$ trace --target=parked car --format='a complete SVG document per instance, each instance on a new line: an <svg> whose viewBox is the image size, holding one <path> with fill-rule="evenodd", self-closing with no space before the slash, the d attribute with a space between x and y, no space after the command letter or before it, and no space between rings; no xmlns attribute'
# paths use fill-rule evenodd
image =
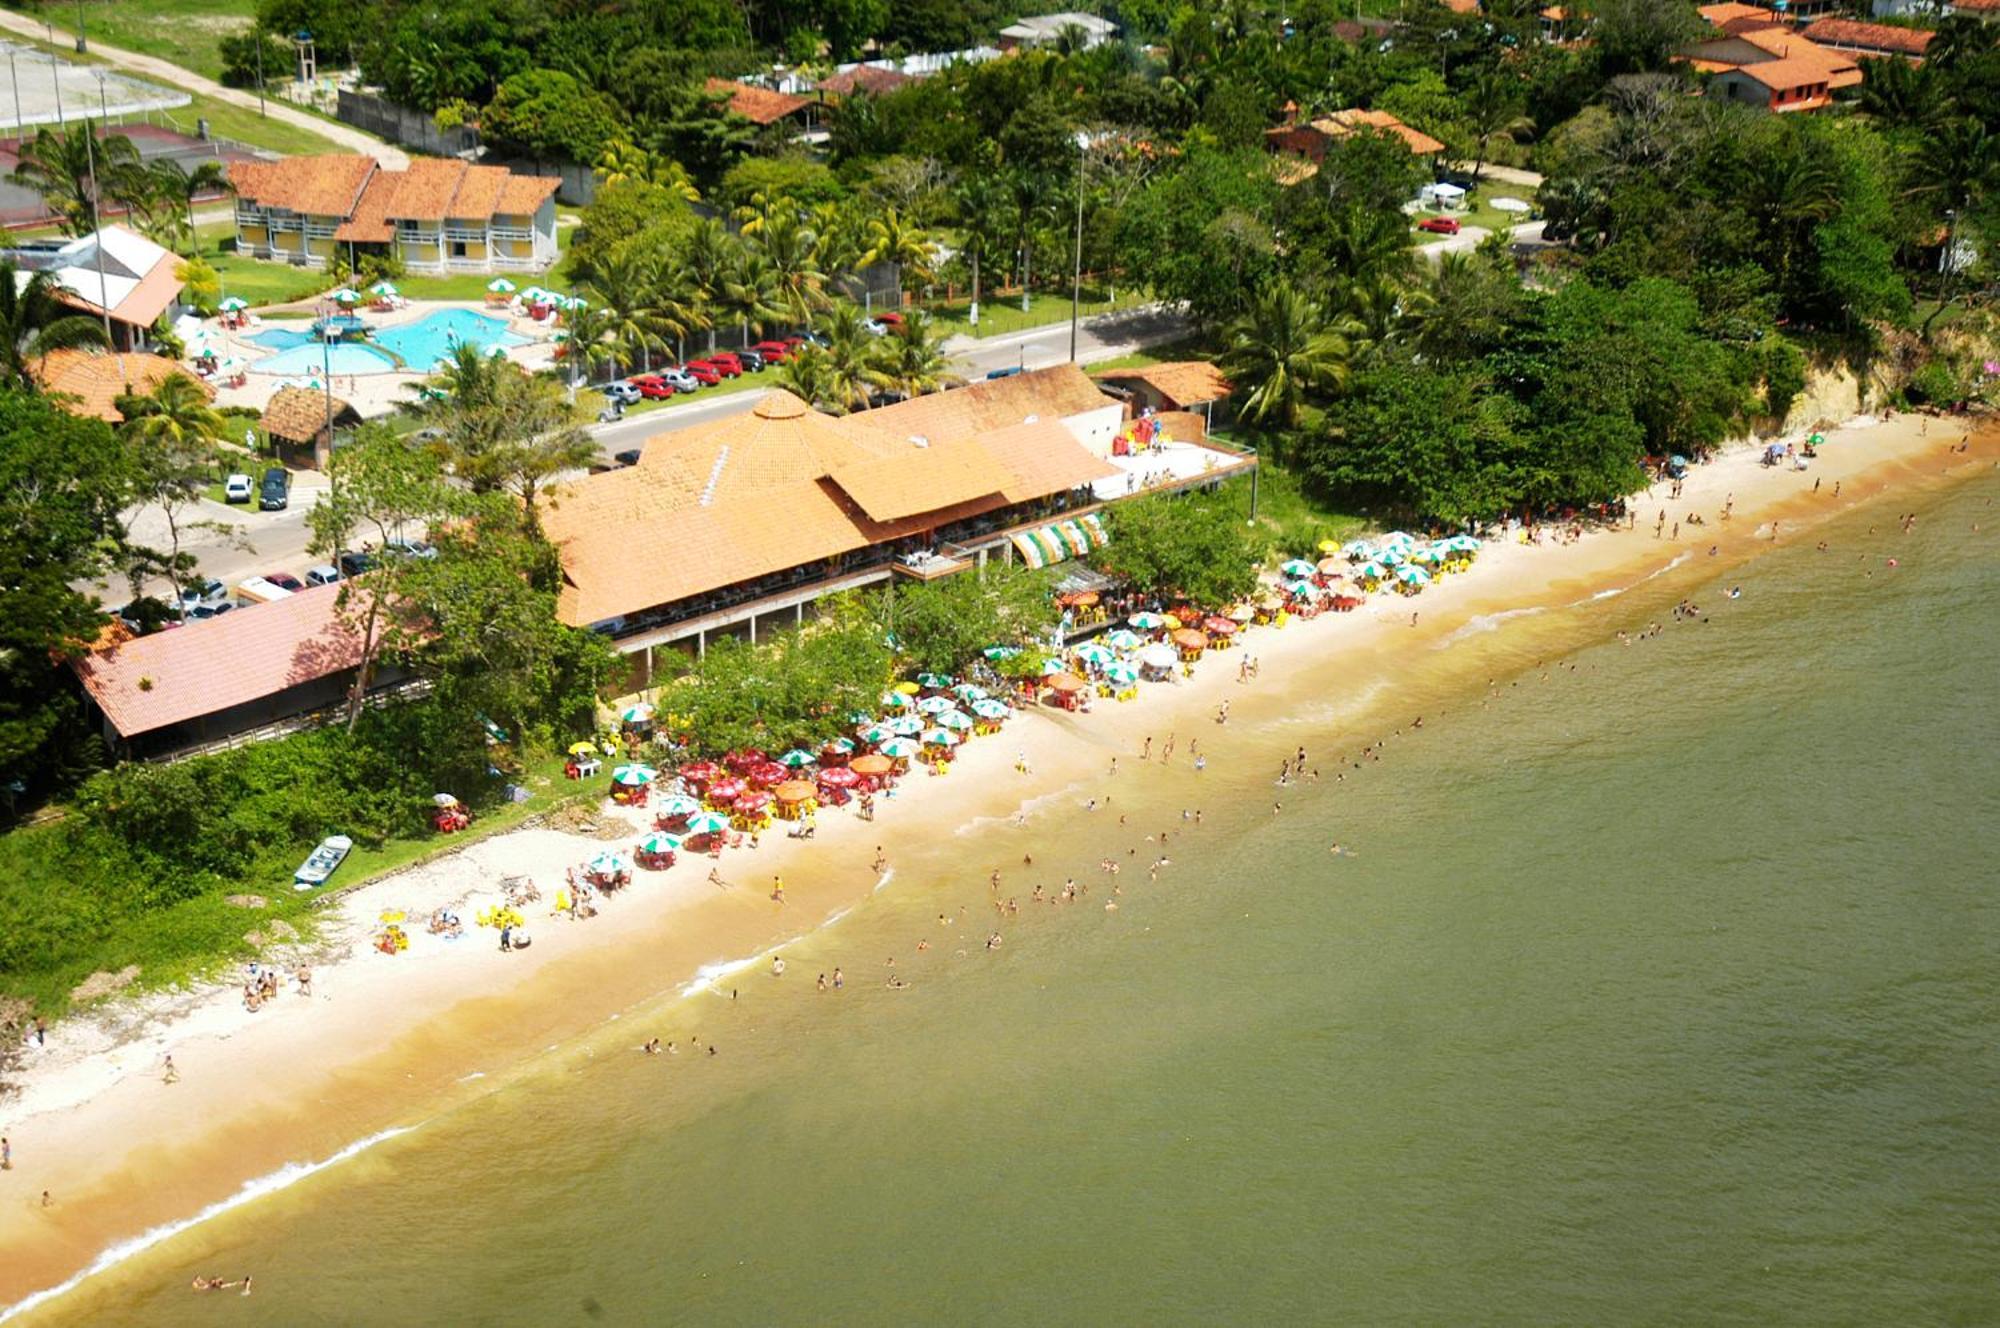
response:
<svg viewBox="0 0 2000 1328"><path fill-rule="evenodd" d="M636 385L629 381L622 380L606 384L602 393L610 400L621 405L629 405L636 404L643 399L643 393Z"/></svg>
<svg viewBox="0 0 2000 1328"><path fill-rule="evenodd" d="M754 348L745 348L733 353L747 371L754 372L762 370L766 365L764 356Z"/></svg>
<svg viewBox="0 0 2000 1328"><path fill-rule="evenodd" d="M201 606L210 606L226 602L230 599L229 589L223 582L211 578L190 583L182 589L180 603L184 613Z"/></svg>
<svg viewBox="0 0 2000 1328"><path fill-rule="evenodd" d="M700 386L713 386L721 383L722 373L714 366L701 361L691 361L681 366L680 371Z"/></svg>
<svg viewBox="0 0 2000 1328"><path fill-rule="evenodd" d="M374 558L368 553L350 551L341 553L336 558L338 573L335 579L352 578L366 572L374 566Z"/></svg>
<svg viewBox="0 0 2000 1328"><path fill-rule="evenodd" d="M893 329L901 327L904 322L904 317L901 313L893 311L882 311L874 314L874 321L881 323Z"/></svg>
<svg viewBox="0 0 2000 1328"><path fill-rule="evenodd" d="M1455 218L1439 216L1422 219L1415 225L1418 230L1441 235L1457 235L1461 229L1461 223Z"/></svg>
<svg viewBox="0 0 2000 1328"><path fill-rule="evenodd" d="M761 356L767 365L771 363L781 363L791 358L793 348L783 341L767 340L755 344L750 348Z"/></svg>
<svg viewBox="0 0 2000 1328"><path fill-rule="evenodd" d="M226 477L223 487L225 501L231 503L248 503L252 497L253 487L251 476L244 473L232 473Z"/></svg>
<svg viewBox="0 0 2000 1328"><path fill-rule="evenodd" d="M293 592L291 588L280 586L261 577L251 577L238 584L235 591L239 607L248 607L290 597Z"/></svg>
<svg viewBox="0 0 2000 1328"><path fill-rule="evenodd" d="M697 367L717 374L719 378L733 378L740 377L742 371L740 365L734 362L733 356L727 362L719 357L707 357L702 359L686 362L685 368L692 373Z"/></svg>
<svg viewBox="0 0 2000 1328"><path fill-rule="evenodd" d="M262 579L282 589L295 593L306 588L305 582L290 573L282 572L271 572L263 574Z"/></svg>
<svg viewBox="0 0 2000 1328"><path fill-rule="evenodd" d="M672 397L680 387L659 374L634 375L629 381L642 397L653 399L663 399ZM694 386L690 380L687 390L693 390Z"/></svg>
<svg viewBox="0 0 2000 1328"><path fill-rule="evenodd" d="M143 635L150 632L179 626L182 615L178 607L156 597L146 596L135 600L113 611L112 617L135 634Z"/></svg>
<svg viewBox="0 0 2000 1328"><path fill-rule="evenodd" d="M439 556L436 547L422 541L406 540L392 540L383 545L381 551L386 556L391 556L430 559Z"/></svg>
<svg viewBox="0 0 2000 1328"><path fill-rule="evenodd" d="M789 344L808 344L821 348L827 348L830 344L828 338L822 333L809 329L800 335L786 339Z"/></svg>
<svg viewBox="0 0 2000 1328"><path fill-rule="evenodd" d="M890 325L876 318L869 318L863 324L864 329L870 334L877 337L887 336L891 330Z"/></svg>
<svg viewBox="0 0 2000 1328"><path fill-rule="evenodd" d="M283 510L288 506L291 477L290 472L281 467L270 467L264 473L260 484L259 505L261 511Z"/></svg>
<svg viewBox="0 0 2000 1328"><path fill-rule="evenodd" d="M340 570L333 565L319 565L309 569L305 576L306 583L311 586L334 584L342 579Z"/></svg>
<svg viewBox="0 0 2000 1328"><path fill-rule="evenodd" d="M218 604L197 606L189 610L185 616L186 621L193 622L204 621L234 610L238 606L232 601L225 601Z"/></svg>
<svg viewBox="0 0 2000 1328"><path fill-rule="evenodd" d="M613 459L621 465L629 467L637 465L641 458L641 449L635 448L621 451L615 454Z"/></svg>
<svg viewBox="0 0 2000 1328"><path fill-rule="evenodd" d="M746 362L735 352L721 351L704 356L705 361L713 365L727 377L738 377L747 370Z"/></svg>

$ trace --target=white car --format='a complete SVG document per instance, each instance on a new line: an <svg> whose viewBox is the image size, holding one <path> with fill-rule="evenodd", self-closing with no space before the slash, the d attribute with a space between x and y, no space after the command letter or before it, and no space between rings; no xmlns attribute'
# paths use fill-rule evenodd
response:
<svg viewBox="0 0 2000 1328"><path fill-rule="evenodd" d="M219 580L207 579L188 584L183 590L181 596L181 606L184 614L190 614L198 608L212 608L231 602L231 595L227 586Z"/></svg>
<svg viewBox="0 0 2000 1328"><path fill-rule="evenodd" d="M224 499L230 503L249 503L253 496L253 482L250 475L242 473L232 473L224 480Z"/></svg>

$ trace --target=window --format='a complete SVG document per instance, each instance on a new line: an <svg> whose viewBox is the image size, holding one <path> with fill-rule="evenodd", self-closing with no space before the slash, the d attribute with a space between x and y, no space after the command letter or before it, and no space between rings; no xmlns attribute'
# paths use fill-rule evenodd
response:
<svg viewBox="0 0 2000 1328"><path fill-rule="evenodd" d="M462 258L466 257L466 244L462 241L452 241L450 244L450 256L454 258Z"/></svg>

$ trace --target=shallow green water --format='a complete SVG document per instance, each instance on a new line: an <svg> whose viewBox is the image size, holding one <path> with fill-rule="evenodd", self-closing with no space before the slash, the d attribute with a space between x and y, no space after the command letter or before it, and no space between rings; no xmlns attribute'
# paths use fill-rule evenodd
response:
<svg viewBox="0 0 2000 1328"><path fill-rule="evenodd" d="M1145 805L1130 827L1062 805L1027 828L983 827L904 859L889 890L789 955L782 981L753 968L730 979L743 995L667 998L532 1078L160 1246L52 1306L47 1318L96 1323L1037 1322L1986 1323L2000 1317L2000 908L1994 900L2000 839L2000 558L1992 481L1947 494L1910 537L1857 518L1825 532L1834 548L1781 551L1693 596L1712 617L1625 647L1607 638L1669 614L1641 591L1535 625L1540 643L1474 637L1453 649L1501 652L1499 697L1442 704L1413 679L1411 705L1431 721L1390 740L1386 759L1335 782L1331 758L1366 739L1301 721L1215 736L1212 768L1120 775L1115 806ZM1030 904L1030 875L1011 866L1005 948L989 955L986 873L1029 844L1050 883L1072 874L1090 890L1072 906ZM1317 784L1271 789L1279 753L1302 741L1326 772ZM191 1274L255 1272L252 1302L189 1295ZM1598 641L1543 677L1530 656L1563 630ZM1096 860L1137 846L1115 914ZM1147 828L1172 827L1171 867L1146 881ZM650 1032L681 1040L681 1055L647 1059L630 1048ZM848 987L816 995L811 975L838 962ZM1178 809L1198 804L1204 825L1183 835ZM910 990L881 986L890 952Z"/></svg>

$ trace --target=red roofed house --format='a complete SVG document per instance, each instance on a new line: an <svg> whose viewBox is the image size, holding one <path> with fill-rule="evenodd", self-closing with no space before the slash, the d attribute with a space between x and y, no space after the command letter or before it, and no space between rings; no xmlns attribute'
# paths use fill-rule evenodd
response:
<svg viewBox="0 0 2000 1328"><path fill-rule="evenodd" d="M146 352L105 352L81 349L59 349L31 361L28 368L44 392L55 398L73 414L98 418L115 425L125 420L115 403L119 396L146 394L167 378L179 373L197 382L212 401L214 388L191 377L177 362Z"/></svg>
<svg viewBox="0 0 2000 1328"><path fill-rule="evenodd" d="M230 165L230 180L235 191L238 251L311 268L325 265L343 243L350 253L394 251L411 272L541 270L557 259L554 198L559 179L518 175L502 167L475 165L451 158L417 158L403 171L384 170L374 158L355 154L327 154Z"/></svg>
<svg viewBox="0 0 2000 1328"><path fill-rule="evenodd" d="M1848 53L1861 57L1900 57L1919 65L1927 48L1937 34L1933 31L1835 18L1824 18L1814 22L1805 31L1809 39L1822 48Z"/></svg>
<svg viewBox="0 0 2000 1328"><path fill-rule="evenodd" d="M801 132L811 132L815 127L815 104L812 99L744 83L709 77L705 85L706 91L713 96L727 95L727 110L764 128L788 119L795 120Z"/></svg>
<svg viewBox="0 0 2000 1328"><path fill-rule="evenodd" d="M1779 113L1813 110L1831 105L1833 92L1861 84L1863 77L1858 64L1848 55L1823 48L1791 28L1771 26L1726 32L1694 45L1684 56L1696 70L1711 74L1709 94Z"/></svg>
<svg viewBox="0 0 2000 1328"><path fill-rule="evenodd" d="M1302 123L1296 120L1296 108L1287 103L1287 123L1264 131L1267 150L1304 158L1303 164L1294 159L1283 183L1292 184L1312 175L1325 157L1331 142L1362 132L1386 133L1402 139L1414 156L1442 154L1446 146L1438 140L1405 124L1392 114L1381 111L1348 109L1317 117Z"/></svg>
<svg viewBox="0 0 2000 1328"><path fill-rule="evenodd" d="M341 586L328 584L202 621L136 638L82 655L71 663L103 725L105 740L122 756L141 758L168 756L339 705L350 692L360 660L359 640L335 609ZM383 690L403 682L404 674L387 666L378 669L376 687Z"/></svg>
<svg viewBox="0 0 2000 1328"><path fill-rule="evenodd" d="M27 242L8 248L4 254L15 262L17 285L24 286L35 271L49 271L64 302L93 317L108 312L116 349L140 349L160 317L179 313L183 283L178 275L180 261L175 254L121 225L109 224L90 234L62 241Z"/></svg>

